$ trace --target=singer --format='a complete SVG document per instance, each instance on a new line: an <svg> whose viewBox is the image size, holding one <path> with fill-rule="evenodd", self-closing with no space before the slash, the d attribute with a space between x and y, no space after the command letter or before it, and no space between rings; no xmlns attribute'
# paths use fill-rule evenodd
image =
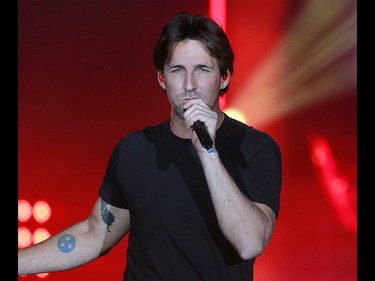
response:
<svg viewBox="0 0 375 281"><path fill-rule="evenodd" d="M263 253L273 235L280 206L281 180L281 153L278 145L270 135L238 121L225 114L219 107L219 97L227 93L233 70L234 55L226 34L215 21L204 15L182 12L172 17L162 30L153 52L153 59L157 81L171 106L170 118L161 123L127 134L115 145L98 191L98 197L90 215L85 219L55 234L46 241L18 251L18 274L30 274L68 270L88 263L109 252L125 235L129 236L123 280L156 281L182 280L186 281L253 280L253 272L256 258ZM208 135L208 144L200 136L201 132ZM65 244L74 241L69 248Z"/></svg>

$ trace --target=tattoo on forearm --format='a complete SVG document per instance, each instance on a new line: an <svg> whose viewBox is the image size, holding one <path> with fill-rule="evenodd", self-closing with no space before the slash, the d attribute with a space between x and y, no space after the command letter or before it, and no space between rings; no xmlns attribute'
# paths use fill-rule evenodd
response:
<svg viewBox="0 0 375 281"><path fill-rule="evenodd" d="M63 234L58 240L58 241L57 245L59 250L64 253L68 253L72 251L73 251L76 246L76 240L74 236L70 234Z"/></svg>
<svg viewBox="0 0 375 281"><path fill-rule="evenodd" d="M114 218L113 214L109 211L108 206L109 206L106 202L102 200L101 211L101 215L104 223L107 224L107 228L108 232L112 232L111 231L109 228L113 223L114 222Z"/></svg>

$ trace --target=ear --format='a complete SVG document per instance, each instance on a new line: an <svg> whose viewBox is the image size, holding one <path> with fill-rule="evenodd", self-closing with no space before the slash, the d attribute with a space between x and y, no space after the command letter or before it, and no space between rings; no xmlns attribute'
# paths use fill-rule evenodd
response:
<svg viewBox="0 0 375 281"><path fill-rule="evenodd" d="M231 74L228 70L225 76L224 74L221 78L221 82L220 87L221 90L227 87L229 83L230 79L230 76Z"/></svg>
<svg viewBox="0 0 375 281"><path fill-rule="evenodd" d="M160 86L165 90L164 75L162 71L157 71L157 75L158 81Z"/></svg>

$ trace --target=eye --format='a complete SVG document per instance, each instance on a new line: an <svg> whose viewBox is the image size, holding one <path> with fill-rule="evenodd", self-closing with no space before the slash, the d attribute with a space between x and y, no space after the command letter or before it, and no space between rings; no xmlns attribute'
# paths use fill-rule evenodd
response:
<svg viewBox="0 0 375 281"><path fill-rule="evenodd" d="M171 73L179 73L183 71L183 68L181 67L174 67L171 69Z"/></svg>
<svg viewBox="0 0 375 281"><path fill-rule="evenodd" d="M198 72L208 72L206 73L210 72L210 69L206 67L199 67L198 70Z"/></svg>

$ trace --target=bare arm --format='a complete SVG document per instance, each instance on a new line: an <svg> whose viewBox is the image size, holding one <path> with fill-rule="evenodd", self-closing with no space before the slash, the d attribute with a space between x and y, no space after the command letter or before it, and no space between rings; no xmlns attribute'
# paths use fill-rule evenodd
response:
<svg viewBox="0 0 375 281"><path fill-rule="evenodd" d="M275 215L271 208L263 204L253 202L246 197L239 189L223 165L219 158L217 151L210 153L200 153L201 159L212 200L220 227L226 237L232 244L243 259L253 258L261 254L267 245L275 227Z"/></svg>
<svg viewBox="0 0 375 281"><path fill-rule="evenodd" d="M88 218L73 225L63 230L59 233L35 245L22 249L18 251L18 274L32 274L48 272L62 271L74 268L85 264L105 254L125 236L129 229L130 218L128 210L114 207L108 204L100 198L98 198L91 214Z"/></svg>
<svg viewBox="0 0 375 281"><path fill-rule="evenodd" d="M248 259L253 258L261 254L267 245L275 227L275 215L271 208L263 204L253 202L243 194L224 166L220 159L219 154L216 150L214 152L208 153L201 145L194 131L192 134L192 141L198 153L202 164L220 228L225 236L231 243L243 259ZM197 99L189 101L186 105L185 119L187 127L191 127L196 120L200 120L204 122L213 140L215 140L218 114L209 109L201 100Z"/></svg>

